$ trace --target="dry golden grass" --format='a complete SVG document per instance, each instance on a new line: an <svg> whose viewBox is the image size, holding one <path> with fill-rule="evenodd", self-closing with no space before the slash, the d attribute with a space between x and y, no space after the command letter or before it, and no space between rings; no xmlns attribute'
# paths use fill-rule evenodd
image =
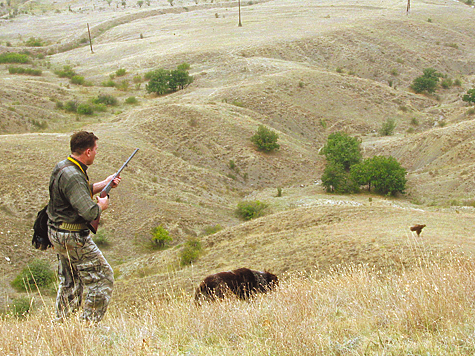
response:
<svg viewBox="0 0 475 356"><path fill-rule="evenodd" d="M475 264L455 258L446 265L435 264L397 273L385 274L364 266L343 265L323 275L316 270L312 275L294 274L284 277L278 289L266 295L260 295L248 303L232 299L196 306L188 294L178 292L165 298L152 298L131 310L112 307L103 322L96 327L89 327L72 318L63 324L52 324L52 308L46 306L23 319L7 317L0 321L1 340L0 352L7 355L274 355L471 355L475 352L474 327L475 316L473 312L475 281L472 277L475 270ZM430 261L420 252L421 265Z"/></svg>

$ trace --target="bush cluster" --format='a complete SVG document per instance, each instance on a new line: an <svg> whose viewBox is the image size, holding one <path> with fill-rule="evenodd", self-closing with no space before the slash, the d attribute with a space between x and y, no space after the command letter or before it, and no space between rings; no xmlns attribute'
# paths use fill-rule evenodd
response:
<svg viewBox="0 0 475 356"><path fill-rule="evenodd" d="M66 66L63 67L63 69L54 71L54 73L60 77L61 78L70 78L70 79L77 75L77 73L73 70L71 66L66 65Z"/></svg>
<svg viewBox="0 0 475 356"><path fill-rule="evenodd" d="M42 75L42 71L39 69L26 68L20 67L16 67L10 66L8 69L9 73L12 74L22 74L36 76L40 76Z"/></svg>
<svg viewBox="0 0 475 356"><path fill-rule="evenodd" d="M326 155L327 163L322 178L322 183L327 192L346 193L357 193L361 186L367 185L370 192L372 187L375 191L381 194L389 194L393 195L398 192L404 193L406 182L406 170L400 166L399 162L392 157L377 156L363 160L360 150L360 142L354 138L344 133L336 133L329 135L326 145L322 148L321 153Z"/></svg>
<svg viewBox="0 0 475 356"><path fill-rule="evenodd" d="M31 62L30 57L26 54L20 53L7 52L0 54L0 64L9 63L11 63L26 64Z"/></svg>
<svg viewBox="0 0 475 356"><path fill-rule="evenodd" d="M177 91L179 89L183 89L187 86L193 82L194 78L190 76L188 70L190 67L188 63L184 63L179 65L176 70L171 70L159 69L148 72L143 77L150 82L146 85L146 89L148 93L154 93L161 95Z"/></svg>
<svg viewBox="0 0 475 356"><path fill-rule="evenodd" d="M101 94L96 98L92 99L92 103L95 104L103 104L109 106L116 106L118 105L118 101L116 97L111 95L105 94Z"/></svg>

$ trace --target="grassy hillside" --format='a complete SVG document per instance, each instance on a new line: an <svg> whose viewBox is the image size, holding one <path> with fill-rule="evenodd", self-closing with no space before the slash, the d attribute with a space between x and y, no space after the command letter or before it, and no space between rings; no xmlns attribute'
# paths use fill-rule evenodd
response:
<svg viewBox="0 0 475 356"><path fill-rule="evenodd" d="M241 8L243 27L237 27L238 4L230 1L157 1L139 5L135 3L117 4L94 0L86 4L71 2L11 3L23 11L1 21L0 52L29 50L31 63L18 66L41 69L41 76L10 75L7 64L0 64L0 250L0 298L5 308L11 299L23 296L8 285L29 260L40 257L56 265L54 252L38 252L30 246L31 227L36 213L48 199L47 185L53 165L68 155L69 135L77 129L93 130L99 138L99 155L89 171L92 181L101 180L116 170L136 147L141 149L122 175L123 182L111 195L111 207L102 218L102 229L110 244L103 249L117 276L112 309L143 304L152 296L180 295L187 301L200 280L209 273L241 267L270 270L282 277L309 272L315 279L349 263L392 276L435 264L444 268L448 262L470 260L474 251L473 234L474 164L473 156L474 110L460 99L475 83L475 54L473 9L461 2L413 1L410 15L405 14L406 1L339 1L333 2L285 0L246 2ZM369 195L338 196L326 194L319 182L326 161L318 153L330 133L342 130L361 139L364 156L393 155L408 170L408 194L392 198ZM156 68L172 69L186 61L195 81L183 90L162 96L146 93L145 73ZM430 95L414 94L409 85L430 66L457 83ZM268 155L257 151L249 140L261 123L278 132L281 149ZM69 100L84 104L101 95L111 95L119 103L88 116L63 110ZM234 214L238 202L260 200L269 205L265 216L245 223ZM179 260L185 241L198 236L203 244L202 256L191 266L181 266ZM150 249L151 228L162 224L174 239L170 248L160 251ZM79 86L55 74L68 65L88 83ZM382 137L377 133L387 118L396 120L394 135ZM412 237L408 227L419 222L427 225L421 238ZM24 47L27 39L41 35L44 47ZM88 22L92 30L94 54L84 39ZM208 236L205 230L221 225L221 231ZM102 84L110 79L122 87L107 87ZM129 96L138 99L134 106L124 102ZM126 69L126 75L118 76L117 69ZM282 197L277 197L277 188L282 188Z"/></svg>

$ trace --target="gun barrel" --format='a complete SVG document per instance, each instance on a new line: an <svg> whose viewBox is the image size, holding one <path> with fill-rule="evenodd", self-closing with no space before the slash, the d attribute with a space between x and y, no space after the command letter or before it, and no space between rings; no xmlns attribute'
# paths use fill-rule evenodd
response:
<svg viewBox="0 0 475 356"><path fill-rule="evenodd" d="M112 183L115 178L118 177L122 170L127 166L131 159L132 159L139 149L137 147L135 150L122 166L116 173L111 181L105 186L101 192L100 196L103 197L107 195L110 191L112 187Z"/></svg>

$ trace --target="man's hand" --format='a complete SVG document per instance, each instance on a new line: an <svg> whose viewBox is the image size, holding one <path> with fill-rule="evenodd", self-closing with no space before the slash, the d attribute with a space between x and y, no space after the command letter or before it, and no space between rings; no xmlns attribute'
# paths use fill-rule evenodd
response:
<svg viewBox="0 0 475 356"><path fill-rule="evenodd" d="M101 209L103 211L107 209L109 205L109 197L107 196L103 198L102 198L99 196L97 196L97 203Z"/></svg>
<svg viewBox="0 0 475 356"><path fill-rule="evenodd" d="M119 176L112 181L111 187L114 188L116 188L119 184L121 180L121 177ZM107 177L106 181L106 185L113 179L114 175L110 175L112 176Z"/></svg>

